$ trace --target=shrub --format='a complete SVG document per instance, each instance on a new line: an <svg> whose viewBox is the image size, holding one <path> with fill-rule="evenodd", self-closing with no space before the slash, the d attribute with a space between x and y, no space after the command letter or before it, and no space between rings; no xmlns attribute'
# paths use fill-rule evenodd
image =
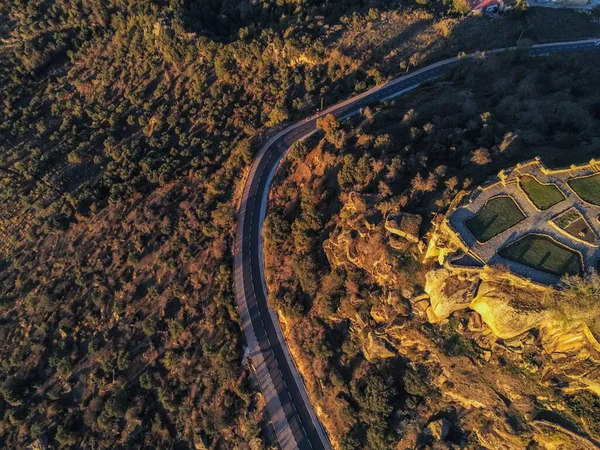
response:
<svg viewBox="0 0 600 450"><path fill-rule="evenodd" d="M147 373L143 373L139 378L140 387L145 390L149 390L153 388L153 384L151 376Z"/></svg>
<svg viewBox="0 0 600 450"><path fill-rule="evenodd" d="M157 321L156 317L152 316L145 319L142 324L142 330L146 336L152 336L157 330Z"/></svg>

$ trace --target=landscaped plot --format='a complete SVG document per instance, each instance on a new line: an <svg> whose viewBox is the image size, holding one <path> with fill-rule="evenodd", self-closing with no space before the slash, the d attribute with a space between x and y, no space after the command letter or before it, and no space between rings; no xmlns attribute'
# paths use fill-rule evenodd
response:
<svg viewBox="0 0 600 450"><path fill-rule="evenodd" d="M591 244L595 244L597 242L598 238L595 232L589 225L581 213L576 208L571 208L552 220L553 223L572 237L582 240Z"/></svg>
<svg viewBox="0 0 600 450"><path fill-rule="evenodd" d="M541 210L545 210L564 200L565 197L558 187L553 184L543 184L537 181L534 177L525 175L519 180L520 186L536 207Z"/></svg>
<svg viewBox="0 0 600 450"><path fill-rule="evenodd" d="M576 252L564 246L557 243L550 238L545 236L535 235L528 235L502 249L497 253L502 257L551 274L559 276L566 274L572 275L581 273L582 269L582 264L580 255Z"/></svg>
<svg viewBox="0 0 600 450"><path fill-rule="evenodd" d="M592 204L600 206L600 174L592 176L572 179L568 181L570 187L585 201Z"/></svg>
<svg viewBox="0 0 600 450"><path fill-rule="evenodd" d="M485 242L500 233L510 228L524 219L526 217L511 197L502 196L490 199L484 207L479 211L478 215L466 221L466 226L476 239L480 242Z"/></svg>

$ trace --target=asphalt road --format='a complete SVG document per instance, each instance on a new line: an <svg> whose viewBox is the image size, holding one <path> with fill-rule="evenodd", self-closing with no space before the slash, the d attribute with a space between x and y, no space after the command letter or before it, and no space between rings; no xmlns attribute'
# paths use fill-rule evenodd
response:
<svg viewBox="0 0 600 450"><path fill-rule="evenodd" d="M253 163L245 185L238 215L234 260L236 296L249 353L277 438L282 449L331 449L330 443L308 399L305 387L286 345L276 314L268 308L264 281L262 247L262 226L265 216L269 185L280 159L294 142L307 137L315 131L317 116L312 116L287 127L271 138L260 150ZM475 53L458 58L453 58L436 63L394 80L331 107L321 113L343 118L358 113L360 109L373 102L391 99L417 87L424 82L438 77L465 59L481 56ZM582 41L536 45L529 50L531 55L540 56L558 52L600 49L600 40L586 40ZM515 48L487 51L491 55Z"/></svg>

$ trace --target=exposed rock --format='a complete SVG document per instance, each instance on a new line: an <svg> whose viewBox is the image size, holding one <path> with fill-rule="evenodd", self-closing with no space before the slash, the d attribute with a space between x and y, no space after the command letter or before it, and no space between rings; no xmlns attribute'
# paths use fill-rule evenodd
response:
<svg viewBox="0 0 600 450"><path fill-rule="evenodd" d="M523 442L519 437L511 433L508 429L508 424L502 424L506 427L502 427L498 422L489 422L482 427L477 433L478 440L483 447L490 450L513 450L526 448L527 442Z"/></svg>
<svg viewBox="0 0 600 450"><path fill-rule="evenodd" d="M389 232L393 233L410 242L415 243L419 243L419 234L422 221L422 217L419 215L400 212L389 214L386 220L385 227Z"/></svg>
<svg viewBox="0 0 600 450"><path fill-rule="evenodd" d="M416 448L423 437L432 442L432 448L454 448L459 430L466 430L479 441L477 448L498 449L522 449L533 443L548 449L569 449L592 448L588 440L554 424L532 419L540 403L550 411L566 411L560 402L561 394L587 390L600 394L600 346L591 332L581 323L559 317L552 308L555 298L544 288L512 275L505 270L469 263L469 254L460 243L443 234L444 222L439 220L433 224L440 232L429 235L429 242L418 283L411 283L412 272L405 276L393 260L403 257L423 258L415 252L415 241L425 245L428 240L419 240L419 230L402 229L402 215L398 214L381 223L369 216L368 198L350 196L341 213L341 221L324 245L327 256L332 266L351 264L365 270L382 289L373 290L379 298L364 299L365 293L354 293L351 301L336 311L335 321L351 321L350 333L370 363L398 356L426 367L429 378L425 389L435 392L435 402L419 404L419 408L429 407L413 425L396 448ZM442 405L461 411L451 418L455 428L449 436L450 424L446 419L434 420L423 429L423 419L441 410ZM470 310L458 316L459 320L436 327L424 327L421 318L426 313L430 322L439 322L458 310ZM448 352L444 345L455 333L461 337L459 352ZM390 247L407 251L399 258L399 252L389 251ZM423 294L422 276L432 265L436 265L426 274ZM511 421L518 416L518 427ZM365 312L365 304L373 305Z"/></svg>
<svg viewBox="0 0 600 450"><path fill-rule="evenodd" d="M400 433L401 438L400 439L395 448L399 450L412 449L417 448L418 438L420 428L416 422L410 422L404 426Z"/></svg>
<svg viewBox="0 0 600 450"><path fill-rule="evenodd" d="M532 424L535 430L534 439L542 448L549 450L573 450L599 448L597 444L558 425L550 422L537 420Z"/></svg>
<svg viewBox="0 0 600 450"><path fill-rule="evenodd" d="M359 196L355 195L349 197L343 209L341 214L345 219L331 234L329 238L324 242L323 247L328 259L332 266L337 267L352 264L364 270L373 276L380 286L391 286L396 284L397 278L397 272L393 270L392 260L390 260L389 249L383 224L376 225L375 215L371 215L366 219L365 205L363 204L366 200Z"/></svg>
<svg viewBox="0 0 600 450"><path fill-rule="evenodd" d="M469 317L467 328L470 331L482 331L483 329L483 324L482 320L481 315L476 312L473 312Z"/></svg>
<svg viewBox="0 0 600 450"><path fill-rule="evenodd" d="M425 290L430 295L431 309L428 313L428 316L432 322L437 322L449 316L452 312L463 309L468 308L476 294L479 281L479 277L476 275L466 274L461 278L447 269L441 269L427 272Z"/></svg>
<svg viewBox="0 0 600 450"><path fill-rule="evenodd" d="M196 438L194 440L194 449L197 450L206 450L207 448L202 439L201 436L196 436Z"/></svg>
<svg viewBox="0 0 600 450"><path fill-rule="evenodd" d="M448 256L456 253L459 248L449 237L449 235L443 232L444 219L443 215L436 215L432 222L433 227L429 234L429 240L427 248L424 255L424 261L433 260L437 260L440 265L443 265Z"/></svg>
<svg viewBox="0 0 600 450"><path fill-rule="evenodd" d="M447 419L443 418L432 422L428 424L424 430L424 433L429 436L436 440L445 440L450 430L451 424Z"/></svg>
<svg viewBox="0 0 600 450"><path fill-rule="evenodd" d="M393 307L389 305L381 304L372 307L370 313L371 317L378 323L386 323L391 321L397 314Z"/></svg>
<svg viewBox="0 0 600 450"><path fill-rule="evenodd" d="M515 291L506 284L499 284L492 282L484 281L479 288L476 298L472 302L470 307L481 315L482 319L493 331L495 335L503 339L510 339L532 329L540 326L549 318L546 310L539 308L535 308L533 304L528 308L523 306L525 302L514 302ZM527 296L527 291L522 291L516 295Z"/></svg>
<svg viewBox="0 0 600 450"><path fill-rule="evenodd" d="M561 332L552 327L552 324L548 323L543 328L543 334L544 338L542 342L547 352L554 353L570 353L579 351L587 342L585 335L581 329L575 329L568 331Z"/></svg>
<svg viewBox="0 0 600 450"><path fill-rule="evenodd" d="M413 312L419 316L421 316L426 315L428 310L430 310L430 305L428 297L427 299L421 299L413 303Z"/></svg>
<svg viewBox="0 0 600 450"><path fill-rule="evenodd" d="M405 239L399 237L395 235L391 235L389 239L389 245L396 250L403 252L407 250L411 245L411 244L412 243Z"/></svg>
<svg viewBox="0 0 600 450"><path fill-rule="evenodd" d="M389 349L385 340L377 336L372 332L368 332L367 337L363 341L362 350L364 355L366 359L370 362L376 361L378 359L385 359L390 358L397 355Z"/></svg>
<svg viewBox="0 0 600 450"><path fill-rule="evenodd" d="M43 433L40 437L27 446L27 450L46 450L48 446L47 439L46 437Z"/></svg>

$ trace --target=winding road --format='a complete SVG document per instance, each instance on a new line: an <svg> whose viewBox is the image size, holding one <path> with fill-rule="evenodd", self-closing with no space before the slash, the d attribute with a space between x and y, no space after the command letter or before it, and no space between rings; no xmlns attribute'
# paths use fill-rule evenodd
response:
<svg viewBox="0 0 600 450"><path fill-rule="evenodd" d="M249 354L281 449L331 449L329 440L310 402L302 379L288 350L277 316L267 305L267 294L263 269L262 227L266 212L269 187L279 161L294 142L306 138L316 131L316 116L312 116L287 127L271 138L260 150L252 165L245 185L239 210L234 253L234 271L236 296ZM480 53L461 56L444 60L388 82L333 106L324 111L319 115L332 114L340 119L353 115L372 102L388 100L416 88L423 83L436 78L464 60L480 57ZM534 45L529 49L531 56L542 56L552 53L596 48L600 50L600 41L592 39L579 41ZM485 52L491 54L517 49L512 47Z"/></svg>

